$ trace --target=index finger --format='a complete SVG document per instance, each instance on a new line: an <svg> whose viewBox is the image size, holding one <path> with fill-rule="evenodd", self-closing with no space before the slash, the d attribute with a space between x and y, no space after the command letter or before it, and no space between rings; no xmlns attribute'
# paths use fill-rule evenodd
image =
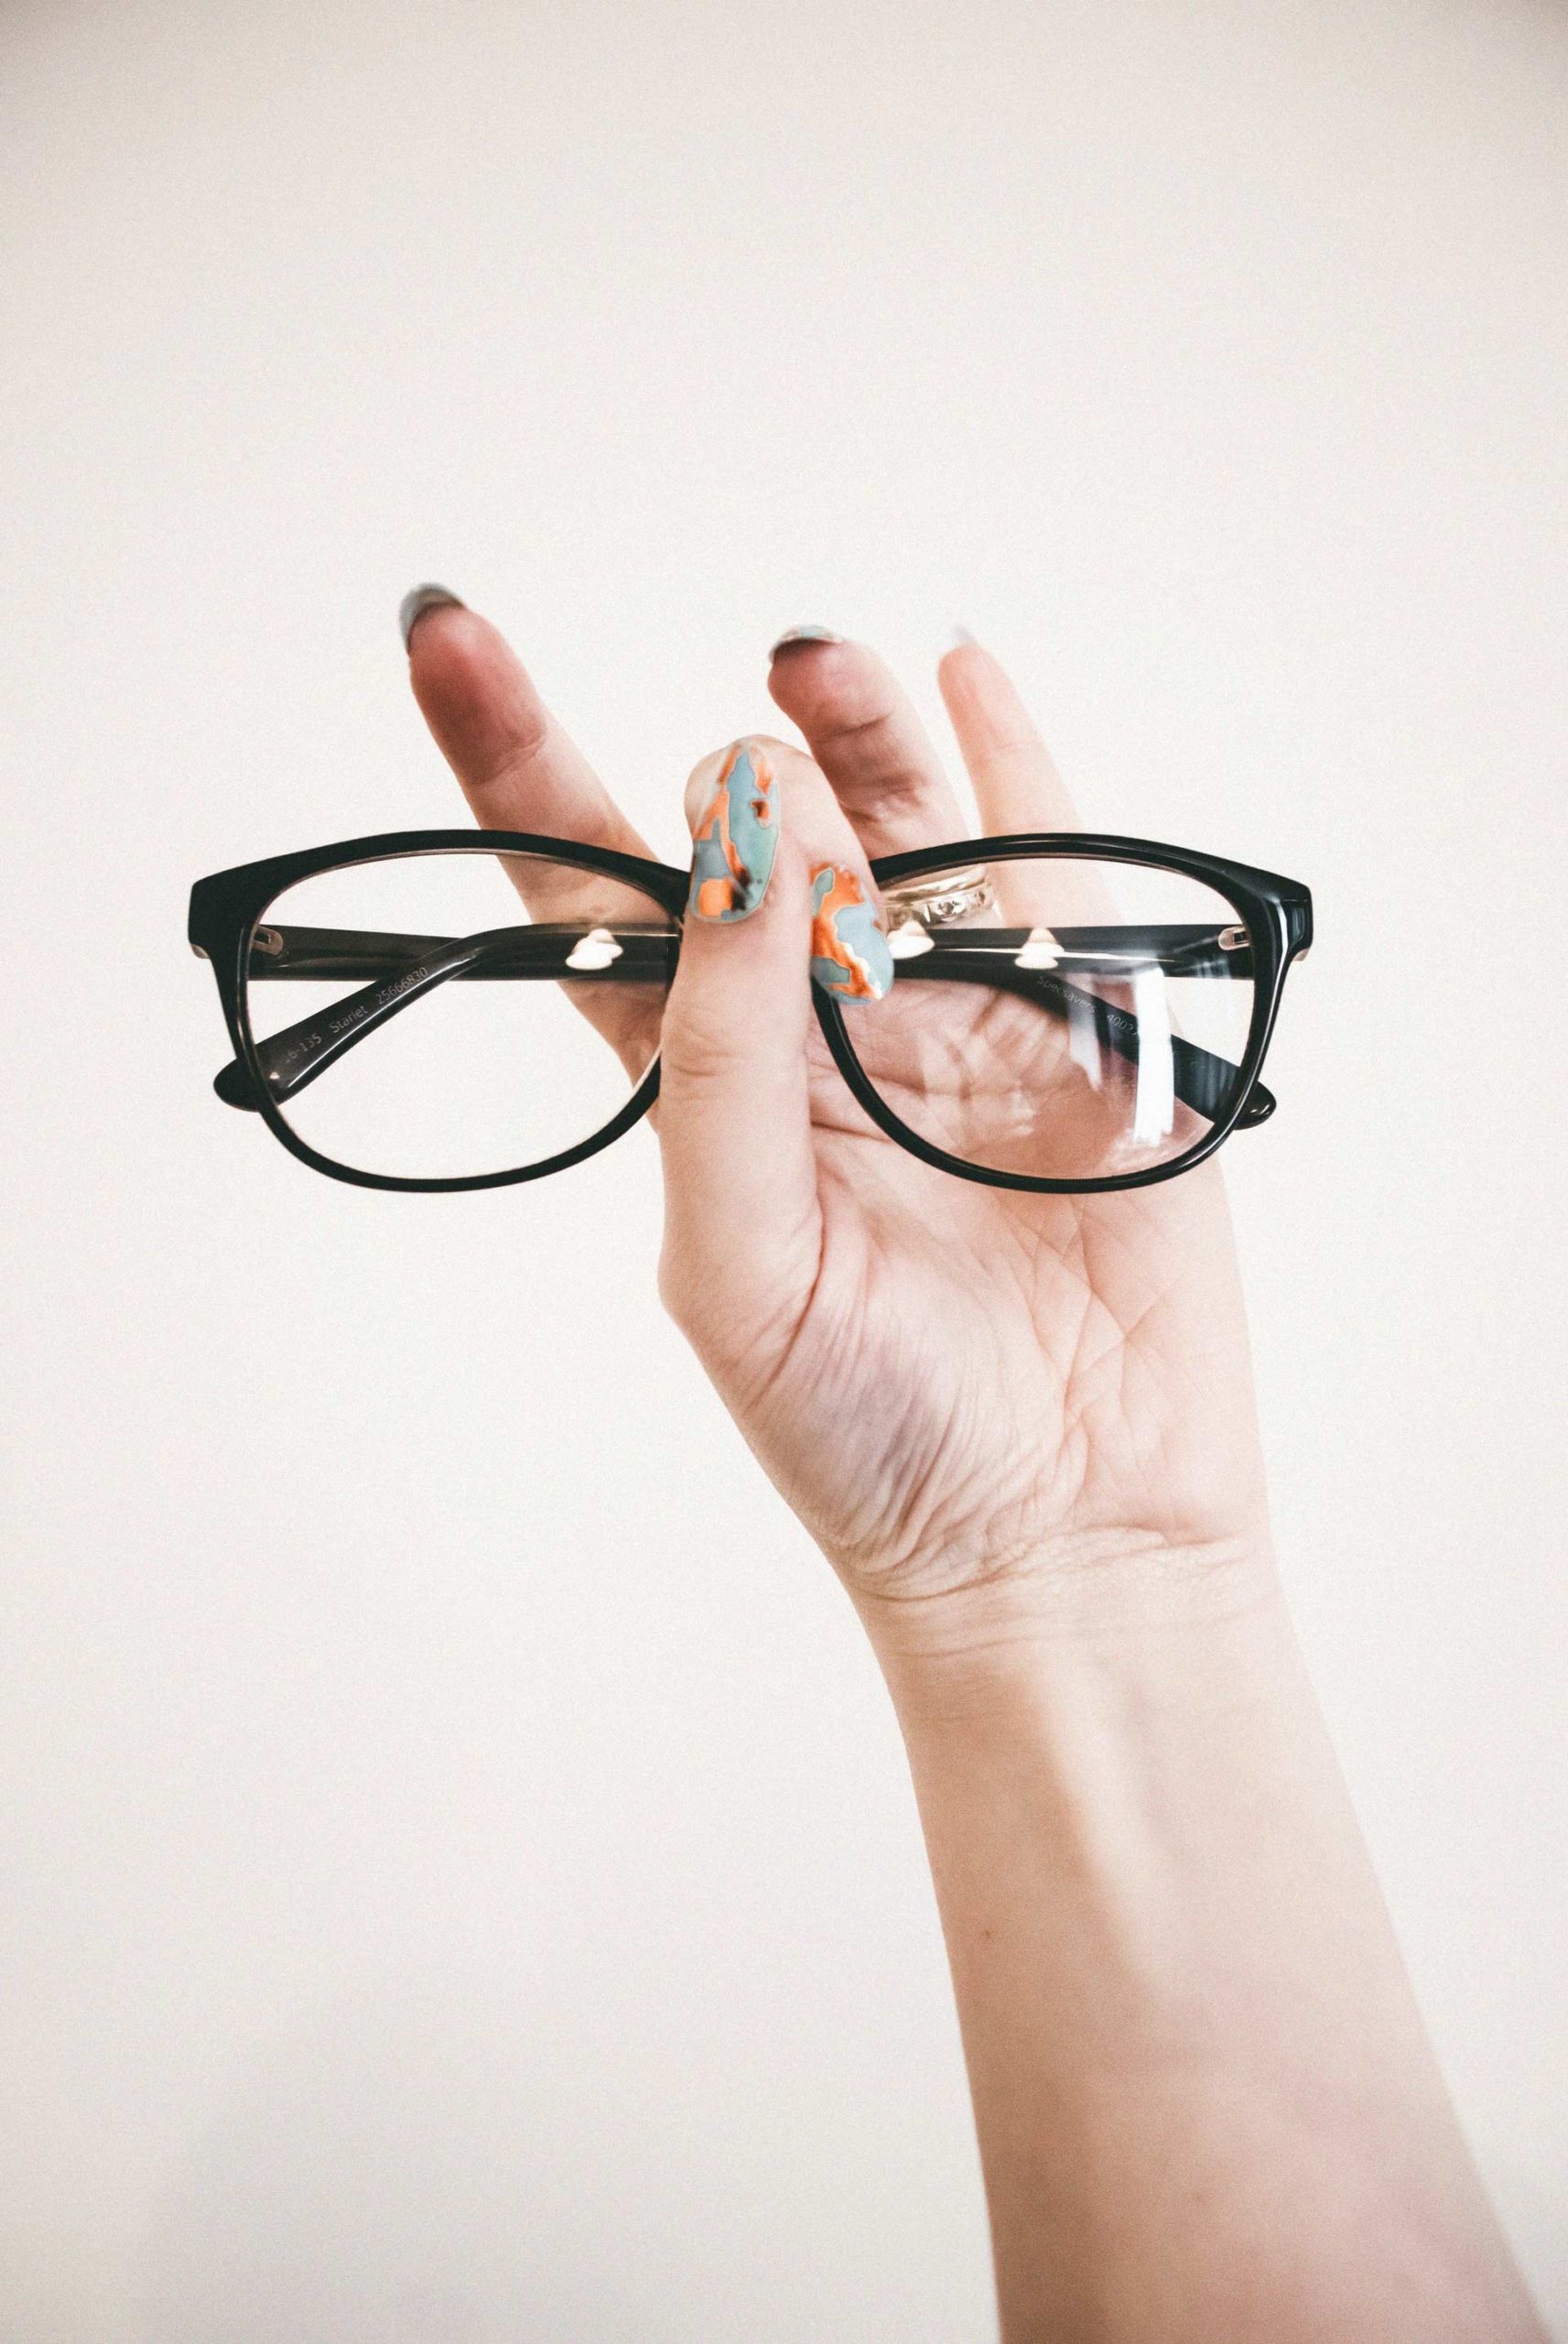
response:
<svg viewBox="0 0 1568 2344"><path fill-rule="evenodd" d="M424 586L407 595L400 615L415 697L481 828L533 831L651 861L655 858L551 711L500 630L442 587ZM612 930L620 924L644 926L658 907L641 890L606 876L534 858L508 855L502 863L533 920L582 924L588 957L572 960L589 981L563 983L562 990L615 1050L635 1080L657 1050L663 987L624 981L634 965L628 958L617 967Z"/></svg>
<svg viewBox="0 0 1568 2344"><path fill-rule="evenodd" d="M456 776L479 824L488 829L534 830L653 860L651 850L617 807L586 759L546 705L524 668L498 629L442 589L425 587L405 599L405 633L413 691L434 737Z"/></svg>

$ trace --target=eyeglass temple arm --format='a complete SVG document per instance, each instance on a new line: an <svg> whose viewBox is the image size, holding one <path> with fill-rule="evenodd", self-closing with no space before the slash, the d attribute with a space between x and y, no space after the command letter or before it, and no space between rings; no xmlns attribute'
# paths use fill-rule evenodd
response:
<svg viewBox="0 0 1568 2344"><path fill-rule="evenodd" d="M356 930L257 927L251 947L250 980L343 982L357 976L370 979L361 992L256 1044L256 1057L273 1096L290 1097L396 1013L444 981L512 978L599 982L668 982L679 939L673 926L588 929L578 924L534 923L455 939ZM1136 1064L1141 1047L1138 1019L1054 973L1064 957L1074 961L1076 974L1125 975L1130 962L1179 975L1249 975L1250 951L1228 931L1199 927L1143 928L1122 927L1053 930L1046 947L1041 930L987 929L927 939L900 965L903 978L987 983L1064 1015L1088 1015L1099 1042ZM1236 1073L1227 1060L1173 1036L1173 1087L1184 1104L1213 1118ZM225 1103L252 1111L258 1105L250 1074L238 1058L221 1069L213 1088ZM1248 1128L1268 1118L1277 1102L1262 1084L1254 1082L1239 1120ZM1055 953L1055 967L1019 962L1030 947Z"/></svg>
<svg viewBox="0 0 1568 2344"><path fill-rule="evenodd" d="M613 971L623 981L668 981L679 937L672 927L589 931L578 924L511 926L458 939L341 930L257 928L251 948L250 977L335 982L367 975L372 981L358 992L255 1044L255 1055L270 1092L278 1099L291 1096L396 1014L438 984L455 978L576 979L600 972L597 966L570 965L594 933L614 947ZM252 1110L257 1104L250 1076L237 1058L221 1070L213 1088L226 1103Z"/></svg>
<svg viewBox="0 0 1568 2344"><path fill-rule="evenodd" d="M666 982L673 970L679 932L667 925L588 930L580 923L537 923L490 930L461 939L352 930L257 927L251 947L249 979L345 982L356 977L371 979L362 990L255 1044L255 1054L272 1096L290 1097L395 1014L438 984L454 978L580 981L610 976L621 982ZM250 1075L238 1058L222 1069L212 1087L225 1103L253 1111L258 1104ZM579 958L598 939L605 960Z"/></svg>

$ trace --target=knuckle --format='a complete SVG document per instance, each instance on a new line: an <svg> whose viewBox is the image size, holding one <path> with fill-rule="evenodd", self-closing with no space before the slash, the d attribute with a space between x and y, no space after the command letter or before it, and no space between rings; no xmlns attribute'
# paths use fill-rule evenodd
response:
<svg viewBox="0 0 1568 2344"><path fill-rule="evenodd" d="M880 804L899 807L925 806L944 788L938 775L924 766L913 754L905 728L896 722L891 711L879 709L822 731L818 736L820 747L837 762L838 794L849 799L875 798Z"/></svg>
<svg viewBox="0 0 1568 2344"><path fill-rule="evenodd" d="M895 811L927 808L939 793L941 786L935 777L907 761L890 759L883 765L871 766L852 781L849 790L875 799L880 808Z"/></svg>
<svg viewBox="0 0 1568 2344"><path fill-rule="evenodd" d="M835 719L818 727L817 738L824 749L852 753L856 759L868 765L892 762L889 741L893 730L891 710L886 705L877 704L852 711L846 710Z"/></svg>

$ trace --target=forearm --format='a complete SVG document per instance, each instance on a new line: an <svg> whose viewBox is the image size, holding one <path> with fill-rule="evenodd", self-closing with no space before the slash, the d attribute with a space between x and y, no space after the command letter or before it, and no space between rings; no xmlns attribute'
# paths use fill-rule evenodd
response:
<svg viewBox="0 0 1568 2344"><path fill-rule="evenodd" d="M953 1970L992 2223L1003 2336L1011 2344L1065 2339L1238 2340L1419 2339L1421 2344L1541 2335L1458 2133L1271 1570L1250 1564L1129 1608L1050 1622L1001 1612L993 1590L975 1590L968 1618L868 1617L906 1739Z"/></svg>

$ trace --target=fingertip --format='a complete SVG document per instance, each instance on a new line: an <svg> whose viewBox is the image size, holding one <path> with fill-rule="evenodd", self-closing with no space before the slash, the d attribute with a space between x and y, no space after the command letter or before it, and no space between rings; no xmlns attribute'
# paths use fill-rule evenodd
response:
<svg viewBox="0 0 1568 2344"><path fill-rule="evenodd" d="M867 647L840 634L824 629L813 632L804 631L783 637L770 649L768 680L774 698L780 699L780 686L786 691L816 689L826 679L851 669L867 656Z"/></svg>
<svg viewBox="0 0 1568 2344"><path fill-rule="evenodd" d="M770 648L769 658L771 663L797 649L826 646L831 646L844 644L849 639L838 631L815 623L806 623L787 630L776 639Z"/></svg>
<svg viewBox="0 0 1568 2344"><path fill-rule="evenodd" d="M951 629L948 639L937 660L937 675L940 685L946 694L949 677L958 682L968 674L976 674L987 667L996 668L999 663L965 624L956 623Z"/></svg>
<svg viewBox="0 0 1568 2344"><path fill-rule="evenodd" d="M688 827L694 830L708 811L721 776L733 761L743 757L752 761L763 760L775 768L801 753L775 737L753 733L741 736L701 758L689 774L683 796L683 806Z"/></svg>
<svg viewBox="0 0 1568 2344"><path fill-rule="evenodd" d="M402 600L398 613L399 633L406 651L409 649L413 632L418 621L429 612L442 608L464 608L461 599L443 585L427 581L411 588Z"/></svg>
<svg viewBox="0 0 1568 2344"><path fill-rule="evenodd" d="M1001 729L1015 736L1022 726L1033 733L1034 728L1007 672L994 654L973 639L951 645L938 663L937 682L956 728L971 728L989 732Z"/></svg>
<svg viewBox="0 0 1568 2344"><path fill-rule="evenodd" d="M412 635L409 647L411 679L421 701L460 689L467 691L478 683L520 675L522 670L514 652L492 624L464 605L441 605L421 618Z"/></svg>
<svg viewBox="0 0 1568 2344"><path fill-rule="evenodd" d="M972 635L957 628L938 658L937 670L939 677L948 674L960 675L989 666L994 668L998 664L993 656Z"/></svg>
<svg viewBox="0 0 1568 2344"><path fill-rule="evenodd" d="M878 705L891 696L892 681L870 647L841 636L816 639L772 655L767 679L770 695L777 706L807 734L816 725L833 720L846 701L853 701L857 710Z"/></svg>
<svg viewBox="0 0 1568 2344"><path fill-rule="evenodd" d="M490 621L459 602L431 604L418 617L409 640L409 680L416 701L437 742L465 782L485 782L536 745L548 719L530 678L503 636Z"/></svg>

